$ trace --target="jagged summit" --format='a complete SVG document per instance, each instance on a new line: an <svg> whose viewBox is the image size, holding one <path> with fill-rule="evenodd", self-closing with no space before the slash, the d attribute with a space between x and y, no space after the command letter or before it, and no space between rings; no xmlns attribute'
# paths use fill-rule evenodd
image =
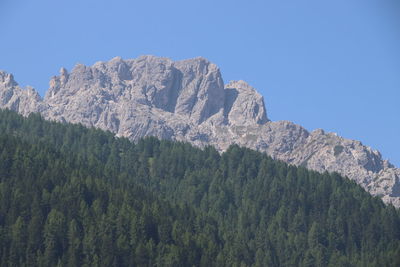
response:
<svg viewBox="0 0 400 267"><path fill-rule="evenodd" d="M37 91L33 88L29 86L25 89L22 89L14 79L13 75L8 73L4 71L0 71L0 108L7 108L18 112L23 115L27 115L32 112L40 112L42 107L42 100L40 96Z"/></svg>
<svg viewBox="0 0 400 267"><path fill-rule="evenodd" d="M242 125L260 124L265 124L268 120L265 106L263 98L256 90L244 81L240 80L238 81L230 81L225 87L226 92L225 95L225 107L228 118L231 124Z"/></svg>
<svg viewBox="0 0 400 267"><path fill-rule="evenodd" d="M295 165L300 165L318 171L336 171L356 181L372 194L379 196L386 202L400 207L400 170L383 159L379 152L363 145L358 141L345 139L333 133L327 133L322 130L316 130L310 133L304 128L289 121L281 121L273 122L268 119L263 97L245 81L232 81L225 85L218 67L202 57L178 61L154 56L142 56L135 59L124 59L117 57L105 62L98 62L91 66L77 64L71 71L61 68L59 75L52 78L46 95L42 100L33 88L21 89L11 75L0 71L0 107L14 110L24 115L34 112L39 112L47 119L65 122L79 123L100 128L134 140L150 135L165 139L187 141L198 146L212 145L221 151L226 149L233 143L266 152L273 157Z"/></svg>
<svg viewBox="0 0 400 267"><path fill-rule="evenodd" d="M8 86L12 87L13 86L17 86L18 84L14 79L13 75L4 71L0 70L0 83L4 84L4 86Z"/></svg>
<svg viewBox="0 0 400 267"><path fill-rule="evenodd" d="M183 116L188 120L197 123L203 122L224 108L225 90L221 75L217 66L202 58L198 58L174 62L169 59L150 56L143 56L133 60L124 60L118 57L106 62L98 62L90 67L79 64L69 73L63 70L59 76L53 77L50 83L50 88L45 97L45 101L52 106L58 106L62 103L69 102L71 97L77 100L87 100L103 110L104 105L111 105L115 103L124 103L124 106L143 105ZM91 123L96 123L98 119L95 115ZM74 98L79 94L79 99ZM86 101L80 104L85 105Z"/></svg>

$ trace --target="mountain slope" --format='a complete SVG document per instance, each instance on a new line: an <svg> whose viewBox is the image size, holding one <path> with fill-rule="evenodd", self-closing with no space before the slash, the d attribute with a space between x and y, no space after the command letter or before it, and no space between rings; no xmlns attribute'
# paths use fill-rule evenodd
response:
<svg viewBox="0 0 400 267"><path fill-rule="evenodd" d="M186 143L165 141L149 138L133 143L124 138L115 138L112 133L76 125L47 122L36 114L25 118L10 111L0 111L0 261L2 266L94 266L348 266L398 266L400 259L400 212L367 193L357 184L336 174L322 174L274 160L265 154L233 145L220 155L212 146L201 150Z"/></svg>
<svg viewBox="0 0 400 267"><path fill-rule="evenodd" d="M100 128L134 140L147 136L154 136L164 139L186 141L201 147L212 145L221 151L226 150L232 143L266 152L274 158L321 172L326 171L336 171L361 185L372 194L380 197L387 203L400 207L400 170L381 158L381 154L357 141L345 139L332 133L326 133L320 129L310 132L300 126L287 121L272 122L268 120L263 98L256 90L243 81L234 81L225 85L217 66L202 58L198 58L174 62L169 59L150 56L145 56L135 59L125 60L115 58L108 62L99 62L90 67L79 64L69 73L62 68L59 76L53 77L45 97L41 99L31 87L26 90L21 89L8 73L1 72L0 77L0 103L2 108L9 108L25 115L31 112L40 112L44 118L51 120L71 122Z"/></svg>

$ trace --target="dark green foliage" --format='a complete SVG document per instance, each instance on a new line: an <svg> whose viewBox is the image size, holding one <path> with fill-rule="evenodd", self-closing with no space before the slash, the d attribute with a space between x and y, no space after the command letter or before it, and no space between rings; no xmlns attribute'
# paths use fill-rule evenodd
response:
<svg viewBox="0 0 400 267"><path fill-rule="evenodd" d="M380 199L374 198L353 182L336 174L321 174L273 160L264 154L233 145L221 156L212 146L201 150L184 143L163 141L150 137L133 144L124 138L116 138L110 133L75 125L46 122L38 114L24 118L10 111L0 111L0 266L313 266L400 266L400 213L391 206L385 206Z"/></svg>

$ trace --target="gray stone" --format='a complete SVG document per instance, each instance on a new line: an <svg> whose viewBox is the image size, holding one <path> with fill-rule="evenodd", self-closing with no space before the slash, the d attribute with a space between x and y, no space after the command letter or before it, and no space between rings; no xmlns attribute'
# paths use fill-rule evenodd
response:
<svg viewBox="0 0 400 267"><path fill-rule="evenodd" d="M25 116L26 116L33 112L41 112L44 108L44 104L41 98L37 92L33 88L28 86L26 89L22 89L14 79L12 74L9 74L3 71L0 71L0 108L7 108L15 111Z"/></svg>

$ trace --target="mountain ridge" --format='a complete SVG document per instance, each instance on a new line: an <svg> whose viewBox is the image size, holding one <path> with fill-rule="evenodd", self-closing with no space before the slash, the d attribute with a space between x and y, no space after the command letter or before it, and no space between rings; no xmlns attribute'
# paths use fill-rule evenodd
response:
<svg viewBox="0 0 400 267"><path fill-rule="evenodd" d="M354 180L373 195L381 197L384 201L400 208L400 170L382 158L381 154L358 141L346 139L335 134L318 129L310 132L301 126L288 121L269 121L263 97L252 87L244 81L232 81L225 85L221 73L216 65L201 57L178 61L152 56L142 56L136 59L124 60L118 56L107 62L98 62L91 66L78 64L69 72L62 67L59 76L54 76L50 81L50 87L42 99L33 88L21 89L11 74L0 72L0 107L14 110L25 116L32 112L39 112L46 119L64 122L81 123L86 126L91 126L114 132L118 136L123 136L135 140L145 136L155 136L160 138L189 142L198 146L213 145L220 151L225 150L233 143L268 153L271 157L296 165L300 165L316 171L337 172Z"/></svg>

